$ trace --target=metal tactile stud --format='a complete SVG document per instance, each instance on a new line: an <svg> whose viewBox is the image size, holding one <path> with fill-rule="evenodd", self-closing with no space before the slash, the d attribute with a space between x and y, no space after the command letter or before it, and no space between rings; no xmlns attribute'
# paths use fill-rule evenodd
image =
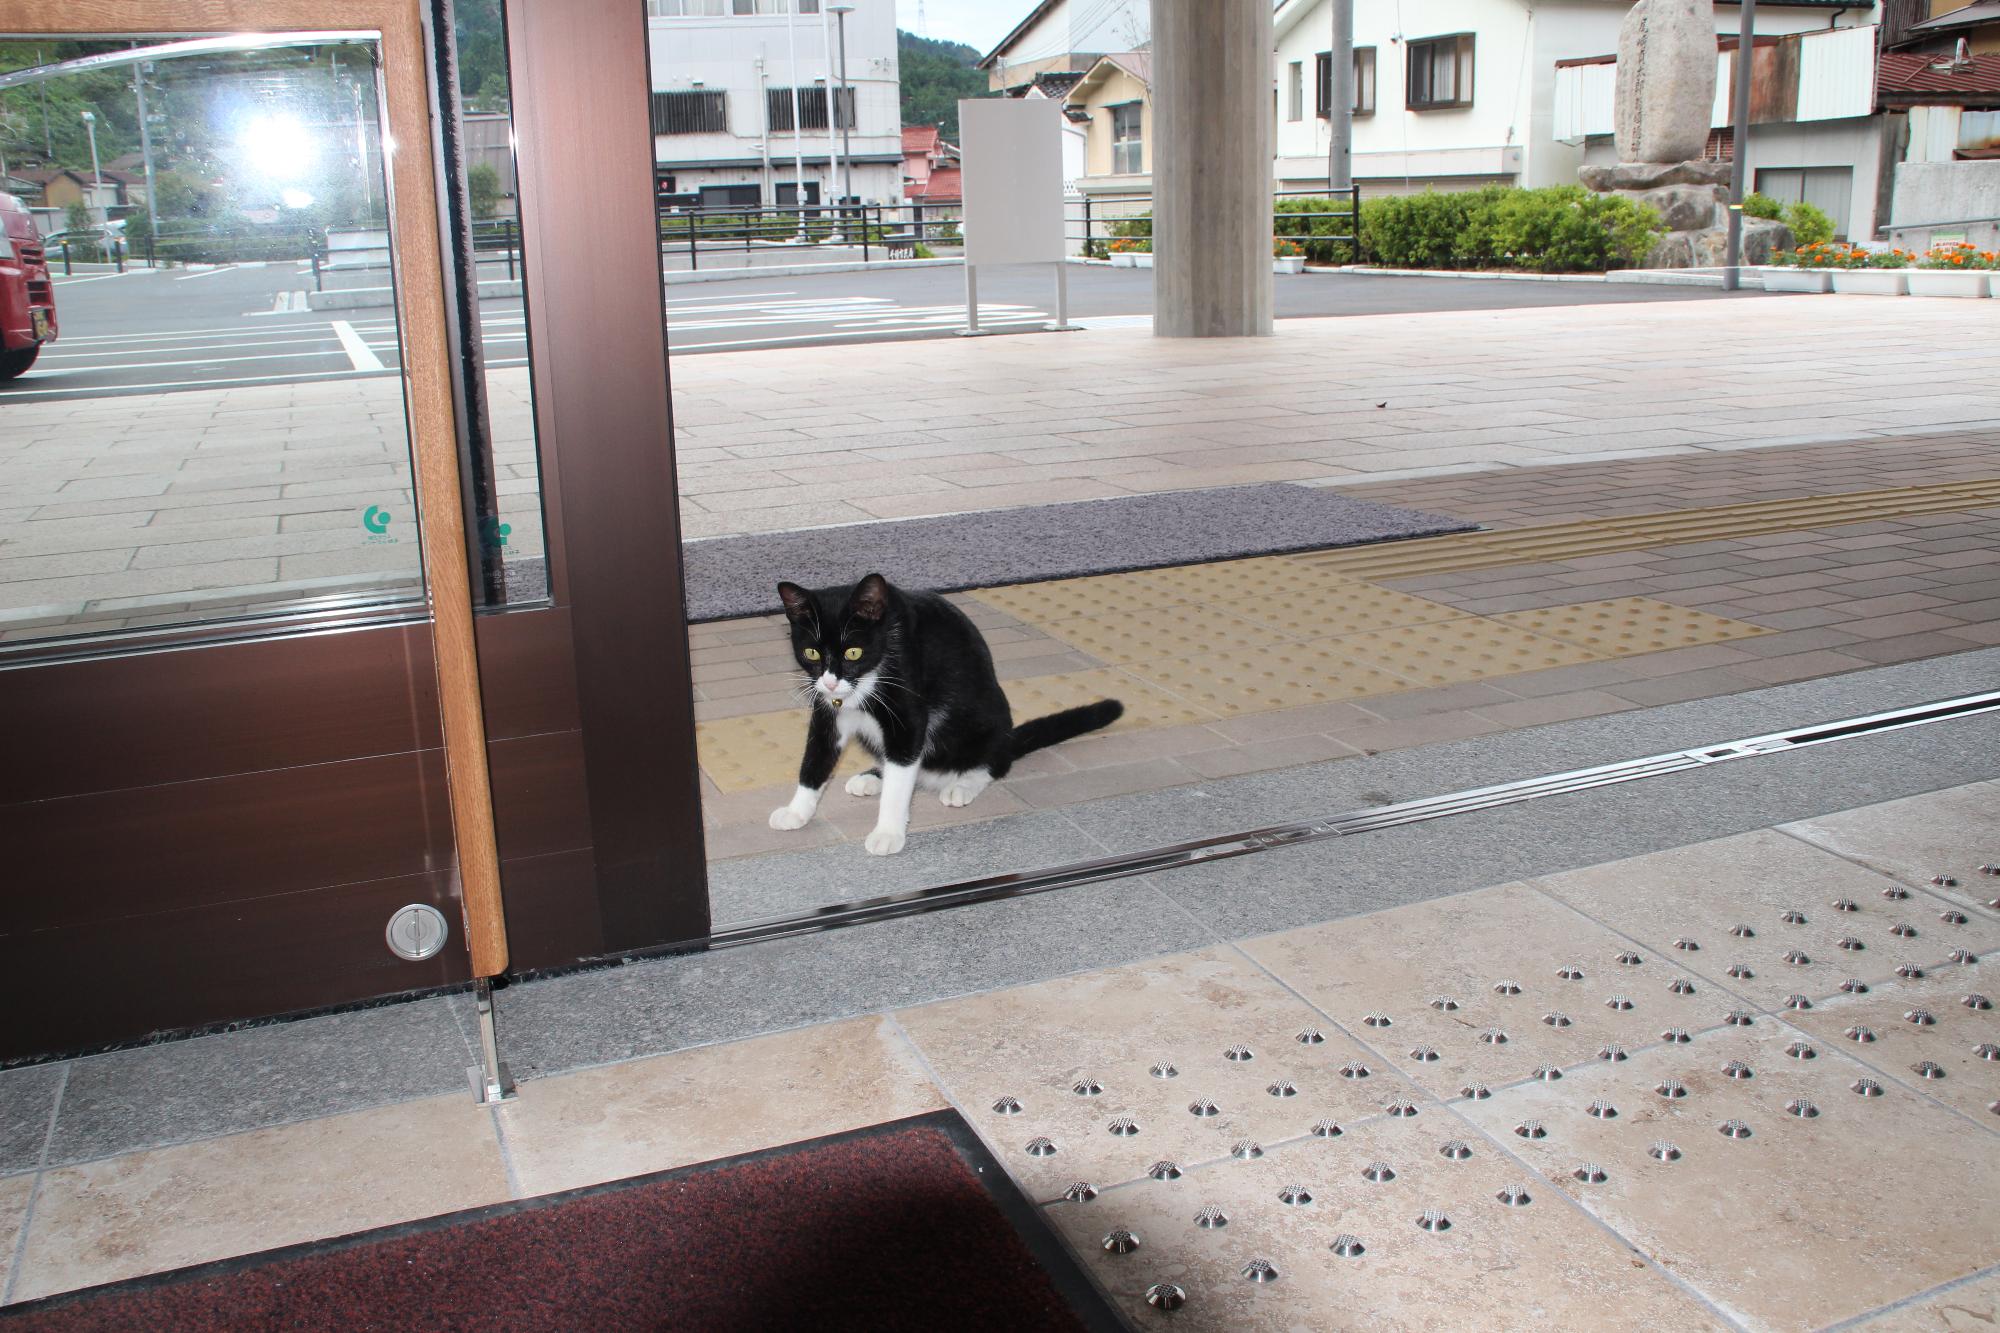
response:
<svg viewBox="0 0 2000 1333"><path fill-rule="evenodd" d="M1339 1233L1329 1245L1332 1252L1341 1257L1357 1257L1365 1253L1365 1247L1361 1239L1350 1233Z"/></svg>
<svg viewBox="0 0 2000 1333"><path fill-rule="evenodd" d="M1622 995L1611 995L1605 1002L1606 1007L1619 1011L1628 1011L1634 1007L1634 1003L1629 997Z"/></svg>
<svg viewBox="0 0 2000 1333"><path fill-rule="evenodd" d="M1783 1052L1792 1059L1809 1060L1817 1057L1817 1051L1811 1044L1803 1040L1794 1040L1786 1045Z"/></svg>
<svg viewBox="0 0 2000 1333"><path fill-rule="evenodd" d="M1729 965L1726 969L1726 974L1735 979L1749 979L1755 976L1754 970L1746 964L1737 962Z"/></svg>
<svg viewBox="0 0 2000 1333"><path fill-rule="evenodd" d="M1663 1031L1660 1035L1660 1039L1670 1044L1687 1044L1692 1040L1691 1036L1685 1028L1675 1027Z"/></svg>
<svg viewBox="0 0 2000 1333"><path fill-rule="evenodd" d="M1728 932L1731 936L1739 938L1754 938L1756 933L1752 927L1746 924L1738 924L1731 927Z"/></svg>
<svg viewBox="0 0 2000 1333"><path fill-rule="evenodd" d="M1472 1155L1471 1147L1463 1140L1453 1138L1440 1146L1439 1151L1440 1156L1452 1161L1461 1161L1469 1159Z"/></svg>
<svg viewBox="0 0 2000 1333"><path fill-rule="evenodd" d="M1393 1019L1386 1014L1378 1012L1372 1012L1363 1016L1363 1023L1367 1026L1375 1028L1383 1028L1393 1025Z"/></svg>
<svg viewBox="0 0 2000 1333"><path fill-rule="evenodd" d="M1930 878L1929 883L1936 887L1957 887L1959 882L1955 877L1943 873L1934 875Z"/></svg>
<svg viewBox="0 0 2000 1333"><path fill-rule="evenodd" d="M1093 1078L1085 1075L1072 1084L1072 1091L1075 1095L1083 1097L1092 1097L1101 1095L1103 1091L1102 1085Z"/></svg>
<svg viewBox="0 0 2000 1333"><path fill-rule="evenodd" d="M1140 1239L1137 1233L1125 1228L1119 1228L1108 1232L1101 1242L1101 1248L1108 1253L1121 1255L1133 1252L1140 1248Z"/></svg>
<svg viewBox="0 0 2000 1333"><path fill-rule="evenodd" d="M1840 986L1840 990L1845 993L1854 994L1868 993L1869 988L1868 984L1858 978L1849 978L1843 980Z"/></svg>
<svg viewBox="0 0 2000 1333"><path fill-rule="evenodd" d="M1419 1109L1415 1103L1407 1100L1400 1099L1389 1103L1383 1108L1390 1116L1398 1118L1413 1118L1419 1114Z"/></svg>
<svg viewBox="0 0 2000 1333"><path fill-rule="evenodd" d="M1629 1058L1627 1052L1620 1044L1608 1044L1599 1049L1595 1055L1602 1061L1614 1063L1623 1061Z"/></svg>
<svg viewBox="0 0 2000 1333"><path fill-rule="evenodd" d="M1586 1113L1594 1118L1603 1119L1617 1118L1619 1112L1607 1099L1599 1098L1592 1101L1586 1108Z"/></svg>
<svg viewBox="0 0 2000 1333"><path fill-rule="evenodd" d="M1904 1015L1905 1021L1918 1026L1927 1026L1934 1025L1937 1020L1928 1010L1918 1007L1907 1011Z"/></svg>
<svg viewBox="0 0 2000 1333"><path fill-rule="evenodd" d="M1783 1002L1785 1008L1791 1010L1808 1010L1812 1008L1812 1003L1808 997L1802 994L1795 993L1787 996Z"/></svg>
<svg viewBox="0 0 2000 1333"><path fill-rule="evenodd" d="M1460 1096L1474 1100L1481 1100L1488 1099L1493 1095L1490 1089L1486 1084L1476 1083L1469 1083L1461 1087L1459 1091Z"/></svg>
<svg viewBox="0 0 2000 1333"><path fill-rule="evenodd" d="M1854 952L1864 951L1865 947L1864 942L1854 937L1843 937L1836 941L1837 947L1845 951Z"/></svg>
<svg viewBox="0 0 2000 1333"><path fill-rule="evenodd" d="M1879 1097L1885 1094L1882 1084L1873 1079L1864 1077L1856 1080L1851 1086L1851 1090L1858 1095L1865 1097Z"/></svg>
<svg viewBox="0 0 2000 1333"><path fill-rule="evenodd" d="M1224 1053L1225 1059L1234 1062L1244 1062L1254 1059L1254 1053L1249 1047L1240 1044L1230 1046Z"/></svg>
<svg viewBox="0 0 2000 1333"><path fill-rule="evenodd" d="M1572 1020L1565 1014L1559 1011L1553 1011L1544 1015L1541 1021L1546 1025L1553 1027L1566 1027L1572 1025Z"/></svg>
<svg viewBox="0 0 2000 1333"><path fill-rule="evenodd" d="M1787 951L1783 956L1783 960L1788 964L1796 966L1805 966L1810 964L1811 960L1809 955L1802 950L1794 949Z"/></svg>
<svg viewBox="0 0 2000 1333"><path fill-rule="evenodd" d="M1361 1173L1364 1179L1374 1183L1383 1183L1395 1179L1396 1173L1392 1167L1385 1162L1376 1161L1365 1166Z"/></svg>
<svg viewBox="0 0 2000 1333"><path fill-rule="evenodd" d="M2000 1045L1989 1042L1977 1044L1973 1052L1976 1058L1989 1062L2000 1061Z"/></svg>
<svg viewBox="0 0 2000 1333"><path fill-rule="evenodd" d="M1364 1079L1370 1077L1371 1072L1366 1065L1358 1061L1351 1061L1342 1066L1338 1072L1343 1077L1349 1079Z"/></svg>
<svg viewBox="0 0 2000 1333"><path fill-rule="evenodd" d="M1608 1174L1602 1166L1594 1163L1588 1163L1577 1166L1572 1172L1572 1177L1580 1182L1590 1184L1602 1183L1608 1179Z"/></svg>
<svg viewBox="0 0 2000 1333"><path fill-rule="evenodd" d="M1721 1072L1727 1077L1737 1081L1746 1080L1754 1077L1754 1071L1751 1066L1740 1060L1730 1060L1724 1066Z"/></svg>
<svg viewBox="0 0 2000 1333"><path fill-rule="evenodd" d="M1091 1184L1085 1181L1074 1181L1064 1191L1063 1197L1066 1201L1075 1202L1087 1202L1097 1197L1097 1192Z"/></svg>
<svg viewBox="0 0 2000 1333"><path fill-rule="evenodd" d="M1170 1160L1162 1159L1151 1164L1147 1170L1147 1175L1154 1180L1165 1181L1178 1180L1183 1174L1178 1164Z"/></svg>
<svg viewBox="0 0 2000 1333"><path fill-rule="evenodd" d="M1514 1128L1514 1132L1517 1136L1532 1140L1537 1140L1547 1137L1547 1131L1540 1120L1527 1120L1520 1123Z"/></svg>
<svg viewBox="0 0 2000 1333"><path fill-rule="evenodd" d="M1205 1205L1198 1210L1193 1220L1197 1227L1206 1230L1220 1229L1228 1225L1229 1220L1225 1211L1219 1205Z"/></svg>
<svg viewBox="0 0 2000 1333"><path fill-rule="evenodd" d="M1922 967L1914 963L1905 962L1894 969L1897 976L1906 979L1922 979L1926 974Z"/></svg>
<svg viewBox="0 0 2000 1333"><path fill-rule="evenodd" d="M1247 1262L1240 1271L1242 1277L1255 1284L1268 1284L1277 1282L1280 1278L1279 1270L1269 1261L1259 1258Z"/></svg>
<svg viewBox="0 0 2000 1333"><path fill-rule="evenodd" d="M1741 1010L1732 1010L1725 1015L1725 1024L1742 1027L1754 1025L1756 1019L1753 1013Z"/></svg>
<svg viewBox="0 0 2000 1333"><path fill-rule="evenodd" d="M1946 1077L1946 1072L1942 1066L1935 1061L1926 1059L1912 1066L1912 1071L1922 1078L1929 1080L1938 1080Z"/></svg>
<svg viewBox="0 0 2000 1333"><path fill-rule="evenodd" d="M1630 966L1639 966L1643 961L1642 956L1636 952L1628 950L1619 953L1616 957L1616 962L1621 965Z"/></svg>
<svg viewBox="0 0 2000 1333"><path fill-rule="evenodd" d="M1677 995L1695 994L1696 986L1690 981L1683 978L1677 978L1670 983L1669 988L1670 992Z"/></svg>
<svg viewBox="0 0 2000 1333"><path fill-rule="evenodd" d="M1496 1028L1487 1028L1480 1032L1477 1039L1484 1044L1495 1045L1505 1044L1509 1039L1505 1032Z"/></svg>
<svg viewBox="0 0 2000 1333"><path fill-rule="evenodd" d="M1955 926L1963 926L1969 922L1969 916L1964 912L1954 909L1949 909L1939 914L1939 920L1944 923Z"/></svg>
<svg viewBox="0 0 2000 1333"><path fill-rule="evenodd" d="M1585 972L1580 966L1574 964L1561 967L1556 974L1559 979L1570 981L1579 981L1585 979Z"/></svg>
<svg viewBox="0 0 2000 1333"><path fill-rule="evenodd" d="M1055 1155L1057 1151L1056 1145L1047 1137L1038 1137L1033 1139L1026 1145L1025 1150L1030 1156L1039 1157L1045 1157Z"/></svg>
<svg viewBox="0 0 2000 1333"><path fill-rule="evenodd" d="M1179 1286L1171 1283L1156 1283L1149 1287L1145 1294L1145 1300L1149 1307L1166 1312L1176 1311L1183 1307L1186 1301L1185 1291Z"/></svg>
<svg viewBox="0 0 2000 1333"><path fill-rule="evenodd" d="M1979 961L1978 956L1968 949L1961 947L1956 947L1950 951L1946 960L1951 963L1965 965L1975 964Z"/></svg>
<svg viewBox="0 0 2000 1333"><path fill-rule="evenodd" d="M1907 923L1897 923L1890 928L1890 933L1895 936L1905 938L1915 938L1918 933L1916 929Z"/></svg>
<svg viewBox="0 0 2000 1333"><path fill-rule="evenodd" d="M1428 1232L1436 1233L1449 1230L1452 1224L1448 1216L1441 1209L1427 1208L1416 1219L1417 1225Z"/></svg>
<svg viewBox="0 0 2000 1333"><path fill-rule="evenodd" d="M1304 1206L1312 1202L1312 1195L1306 1186L1299 1184L1288 1184L1281 1187L1278 1197L1281 1202L1290 1206Z"/></svg>
<svg viewBox="0 0 2000 1333"><path fill-rule="evenodd" d="M1263 1156L1263 1150L1260 1144L1253 1140L1245 1139L1235 1142L1231 1147L1231 1155L1240 1160L1254 1160Z"/></svg>
<svg viewBox="0 0 2000 1333"><path fill-rule="evenodd" d="M1341 1137L1344 1132L1341 1126L1331 1118L1323 1118L1313 1122L1310 1128L1311 1134L1316 1137L1327 1138Z"/></svg>
<svg viewBox="0 0 2000 1333"><path fill-rule="evenodd" d="M1725 1137L1733 1139L1746 1139L1752 1135L1752 1131L1749 1125L1742 1120L1733 1118L1723 1122L1718 1127L1719 1132Z"/></svg>
<svg viewBox="0 0 2000 1333"><path fill-rule="evenodd" d="M1683 1081L1673 1078L1667 1078L1655 1087L1655 1091L1660 1096L1671 1100L1685 1098L1688 1094L1688 1089Z"/></svg>
<svg viewBox="0 0 2000 1333"><path fill-rule="evenodd" d="M1424 1063L1438 1062L1441 1058L1440 1054L1433 1046L1421 1045L1411 1049L1408 1054L1411 1059Z"/></svg>
<svg viewBox="0 0 2000 1333"><path fill-rule="evenodd" d="M1659 1141L1652 1144L1648 1151L1648 1155L1656 1160L1669 1163L1679 1160L1683 1154L1675 1143L1667 1141Z"/></svg>
<svg viewBox="0 0 2000 1333"><path fill-rule="evenodd" d="M1502 980L1493 984L1492 989L1495 993L1509 996L1521 994L1523 990L1518 983L1508 980Z"/></svg>
<svg viewBox="0 0 2000 1333"><path fill-rule="evenodd" d="M1298 1087L1289 1080L1280 1080L1267 1086L1267 1094L1274 1097L1287 1098L1298 1095Z"/></svg>
<svg viewBox="0 0 2000 1333"><path fill-rule="evenodd" d="M1109 1122L1106 1129L1111 1135L1119 1137L1130 1137L1139 1134L1139 1126L1132 1117L1118 1117Z"/></svg>
<svg viewBox="0 0 2000 1333"><path fill-rule="evenodd" d="M1295 1034L1295 1041L1303 1045L1313 1045L1322 1044L1326 1040L1324 1034L1314 1027L1307 1027Z"/></svg>
<svg viewBox="0 0 2000 1333"><path fill-rule="evenodd" d="M1786 909L1781 914L1780 919L1783 923L1793 925L1807 924L1807 918L1804 913L1795 909Z"/></svg>
<svg viewBox="0 0 2000 1333"><path fill-rule="evenodd" d="M1801 1098L1796 1098L1787 1102L1784 1108L1787 1113L1799 1118L1816 1118L1820 1113L1816 1105L1807 1099Z"/></svg>
<svg viewBox="0 0 2000 1333"><path fill-rule="evenodd" d="M1199 1118L1209 1118L1220 1114L1218 1105L1210 1099L1203 1097L1190 1103L1188 1109L1191 1114Z"/></svg>
<svg viewBox="0 0 2000 1333"><path fill-rule="evenodd" d="M1891 885L1881 890L1881 897L1888 900L1895 901L1907 899L1911 896L1909 890L1899 885Z"/></svg>
<svg viewBox="0 0 2000 1333"><path fill-rule="evenodd" d="M1961 998L1961 1003L1964 1007L1975 1010L1990 1010L1993 1006L1991 1000L1982 993L1969 993Z"/></svg>
<svg viewBox="0 0 2000 1333"><path fill-rule="evenodd" d="M1525 1185L1519 1184L1512 1184L1501 1187L1494 1197L1505 1206L1514 1207L1523 1207L1532 1203L1532 1197Z"/></svg>
<svg viewBox="0 0 2000 1333"><path fill-rule="evenodd" d="M1854 899L1842 897L1832 900L1831 906L1837 911L1850 913L1859 912L1859 905Z"/></svg>
<svg viewBox="0 0 2000 1333"><path fill-rule="evenodd" d="M1156 1079L1165 1080L1178 1077L1179 1072L1176 1066L1169 1062L1162 1061L1152 1065L1149 1070L1149 1074Z"/></svg>
<svg viewBox="0 0 2000 1333"><path fill-rule="evenodd" d="M1455 999L1449 996L1441 995L1433 997L1428 1003L1431 1008L1442 1012L1456 1011L1460 1007Z"/></svg>
<svg viewBox="0 0 2000 1333"><path fill-rule="evenodd" d="M1018 1099L1011 1096L1002 1096L993 1103L992 1109L995 1113L1005 1116L1017 1115L1022 1113L1022 1106Z"/></svg>
<svg viewBox="0 0 2000 1333"><path fill-rule="evenodd" d="M1990 876L2000 876L2000 864L1990 863L1978 866L1978 872L1983 875Z"/></svg>
<svg viewBox="0 0 2000 1333"><path fill-rule="evenodd" d="M1673 942L1673 947L1685 952L1699 951L1701 947L1697 941L1687 937L1678 937Z"/></svg>
<svg viewBox="0 0 2000 1333"><path fill-rule="evenodd" d="M1858 1043L1865 1044L1871 1043L1877 1040L1877 1035L1872 1029L1864 1025L1857 1024L1849 1027L1845 1030L1844 1034L1848 1039Z"/></svg>
<svg viewBox="0 0 2000 1333"><path fill-rule="evenodd" d="M1537 1066L1532 1072L1530 1076L1540 1081L1549 1082L1560 1080L1563 1076L1561 1069L1555 1065L1544 1064Z"/></svg>

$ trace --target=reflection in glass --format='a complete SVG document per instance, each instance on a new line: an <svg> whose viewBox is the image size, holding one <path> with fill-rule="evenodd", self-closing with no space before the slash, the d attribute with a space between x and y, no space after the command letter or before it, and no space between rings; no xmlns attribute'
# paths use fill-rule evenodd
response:
<svg viewBox="0 0 2000 1333"><path fill-rule="evenodd" d="M151 59L92 62L133 42L0 42L0 71L39 71L0 88L0 154L16 239L0 262L0 281L38 281L53 309L31 365L0 384L0 644L339 608L421 606L423 587L402 382L376 49L362 40L211 50L219 42L164 44Z"/></svg>

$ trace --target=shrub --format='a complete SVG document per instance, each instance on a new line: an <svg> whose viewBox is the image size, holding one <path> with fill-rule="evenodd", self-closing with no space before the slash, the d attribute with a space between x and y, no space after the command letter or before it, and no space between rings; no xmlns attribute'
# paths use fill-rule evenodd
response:
<svg viewBox="0 0 2000 1333"><path fill-rule="evenodd" d="M1753 191L1743 199L1742 210L1746 216L1768 220L1780 220L1784 215L1783 208L1777 200Z"/></svg>
<svg viewBox="0 0 2000 1333"><path fill-rule="evenodd" d="M1829 215L1814 205L1801 201L1789 205L1784 212L1784 220L1792 232L1796 243L1802 245L1831 241L1836 227Z"/></svg>
<svg viewBox="0 0 2000 1333"><path fill-rule="evenodd" d="M491 163L475 163L467 171L467 183L469 204L474 217L480 219L490 218L496 212L501 191L499 175Z"/></svg>
<svg viewBox="0 0 2000 1333"><path fill-rule="evenodd" d="M1403 267L1511 267L1547 272L1602 271L1610 267L1641 262L1663 229L1656 211L1621 196L1589 193L1580 186L1560 186L1529 190L1494 185L1475 192L1444 194L1433 192L1368 200L1363 207L1363 237L1369 251L1385 265Z"/></svg>
<svg viewBox="0 0 2000 1333"><path fill-rule="evenodd" d="M1885 251L1867 253L1861 265L1869 268L1900 269L1912 266L1916 257L1910 252L1892 248Z"/></svg>
<svg viewBox="0 0 2000 1333"><path fill-rule="evenodd" d="M1356 261L1359 257L1359 243L1337 238L1357 235L1349 197L1284 197L1274 202L1274 238L1294 241L1303 247L1303 253L1313 264L1330 264Z"/></svg>

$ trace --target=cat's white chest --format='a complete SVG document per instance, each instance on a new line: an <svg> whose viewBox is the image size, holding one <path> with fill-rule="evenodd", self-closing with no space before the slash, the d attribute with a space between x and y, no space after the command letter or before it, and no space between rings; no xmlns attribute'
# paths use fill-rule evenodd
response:
<svg viewBox="0 0 2000 1333"><path fill-rule="evenodd" d="M872 752L880 754L884 748L883 734L879 721L863 708L848 705L836 711L834 720L838 736L843 744L857 739Z"/></svg>

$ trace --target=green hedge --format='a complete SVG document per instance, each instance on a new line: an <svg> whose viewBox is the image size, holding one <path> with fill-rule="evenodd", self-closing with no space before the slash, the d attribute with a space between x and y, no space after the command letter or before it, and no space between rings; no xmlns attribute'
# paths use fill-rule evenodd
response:
<svg viewBox="0 0 2000 1333"><path fill-rule="evenodd" d="M1491 186L1476 191L1388 196L1365 200L1362 210L1362 247L1377 263L1392 267L1451 269L1523 269L1541 272L1597 272L1640 264L1664 230L1657 211L1617 195L1591 193L1579 185L1531 189Z"/></svg>

